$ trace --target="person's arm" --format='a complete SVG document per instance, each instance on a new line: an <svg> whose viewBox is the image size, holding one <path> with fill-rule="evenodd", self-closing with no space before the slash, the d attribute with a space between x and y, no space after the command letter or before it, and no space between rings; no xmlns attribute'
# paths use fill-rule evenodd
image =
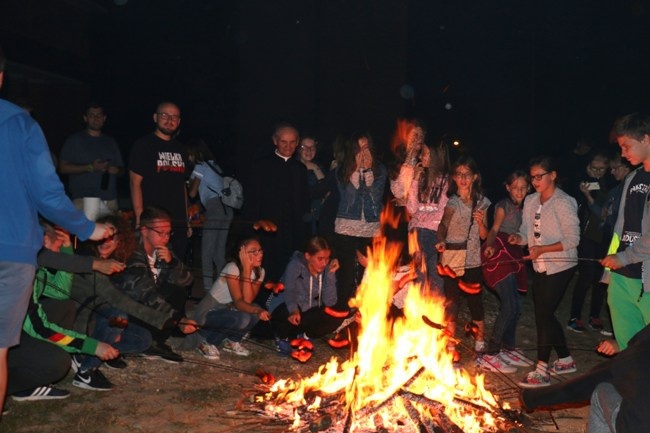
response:
<svg viewBox="0 0 650 433"><path fill-rule="evenodd" d="M242 277L230 276L225 276L227 285L233 304L237 310L248 313L257 315L262 320L270 320L270 313L263 308L246 300L244 293L245 291L252 295L253 285L257 285L258 291L262 281L251 281L250 276L251 270L250 266L243 268Z"/></svg>
<svg viewBox="0 0 650 433"><path fill-rule="evenodd" d="M488 247L492 247L502 224L505 218L505 211L503 207L496 207L495 210L493 224L488 233L486 240L486 244Z"/></svg>
<svg viewBox="0 0 650 433"><path fill-rule="evenodd" d="M70 233L76 234L81 240L85 240L95 235L96 224L88 220L83 213L75 208L65 193L64 188L55 170L50 152L40 127L31 118L23 120L20 116L15 116L9 122L17 124L9 126L24 134L25 140L21 151L24 156L24 160L28 161L24 166L25 189L35 201L36 210L45 218L62 227Z"/></svg>
<svg viewBox="0 0 650 433"><path fill-rule="evenodd" d="M455 209L448 205L445 208L443 216L437 232L438 242L435 246L438 252L441 252L445 250L446 241L449 225L453 216L455 212Z"/></svg>
<svg viewBox="0 0 650 433"><path fill-rule="evenodd" d="M88 273L93 272L93 265L94 257L68 254L56 252L44 248L39 251L37 258L38 266L60 270L72 273Z"/></svg>
<svg viewBox="0 0 650 433"><path fill-rule="evenodd" d="M336 275L336 271L339 267L338 259L333 259L328 265L323 273L323 277L322 300L322 305L331 307L335 305L337 301Z"/></svg>
<svg viewBox="0 0 650 433"><path fill-rule="evenodd" d="M129 171L130 186L131 194L131 199L134 212L135 216L136 227L139 227L140 223L140 216L143 210L143 203L142 186L143 176L140 175L132 171Z"/></svg>
<svg viewBox="0 0 650 433"><path fill-rule="evenodd" d="M99 342L95 339L74 331L65 329L55 324L48 321L46 313L39 302L33 298L37 296L33 296L30 302L23 326L23 331L35 338L55 344L67 352L72 353L80 353L94 355L97 349Z"/></svg>
<svg viewBox="0 0 650 433"><path fill-rule="evenodd" d="M118 289L107 276L99 274L86 274L84 275L75 275L72 282L72 296L79 301L83 301L89 298L93 297L95 303L100 304L106 303L158 329L163 329L175 326L178 317L174 317L174 310L162 311L156 310L134 300Z"/></svg>
<svg viewBox="0 0 650 433"><path fill-rule="evenodd" d="M98 158L91 162L84 164L73 163L62 159L59 160L59 172L63 174L78 174L93 173L99 171L110 171L109 161L104 160Z"/></svg>
<svg viewBox="0 0 650 433"><path fill-rule="evenodd" d="M297 258L293 257L290 261L281 280L283 283L285 288L283 292L286 306L289 313L288 321L297 326L300 322L301 317L299 303L302 288L298 281L302 267ZM309 278L308 274L305 278Z"/></svg>
<svg viewBox="0 0 650 433"><path fill-rule="evenodd" d="M171 256L171 261L167 263L167 266L162 268L159 277L159 279L180 287L189 287L193 282L193 276L191 272L179 258L170 250Z"/></svg>
<svg viewBox="0 0 650 433"><path fill-rule="evenodd" d="M199 177L194 177L190 179L190 181L188 191L188 193L189 197L193 199L197 197L201 180Z"/></svg>

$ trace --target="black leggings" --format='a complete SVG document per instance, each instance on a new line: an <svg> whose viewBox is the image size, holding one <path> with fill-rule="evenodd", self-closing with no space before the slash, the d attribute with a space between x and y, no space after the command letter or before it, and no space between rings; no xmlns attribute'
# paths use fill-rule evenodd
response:
<svg viewBox="0 0 650 433"><path fill-rule="evenodd" d="M484 321L484 309L482 299L482 291L477 294L468 294L460 289L458 285L460 280L471 283L482 283L482 272L480 267L465 269L464 275L455 279L447 277L443 277L445 295L447 303L446 308L446 314L449 320L455 323L458 317L461 298L466 298L472 321Z"/></svg>
<svg viewBox="0 0 650 433"><path fill-rule="evenodd" d="M41 386L46 386L57 382L65 377L71 365L71 357L68 353L58 346L49 342L33 338L22 331L20 345L10 348L8 352L8 384L7 395L29 390Z"/></svg>
<svg viewBox="0 0 650 433"><path fill-rule="evenodd" d="M333 317L324 312L324 307L315 307L301 313L301 320L298 326L292 325L287 319L290 314L287 309L286 304L283 303L274 310L271 321L278 338L292 338L301 333L305 333L310 338L319 338L337 329L341 324L344 319Z"/></svg>
<svg viewBox="0 0 650 433"><path fill-rule="evenodd" d="M575 267L551 275L535 272L533 277L532 290L534 305L538 344L538 360L548 363L553 348L560 359L571 355L566 344L566 340L563 328L556 316L555 312L563 298L568 286L568 284L576 269Z"/></svg>

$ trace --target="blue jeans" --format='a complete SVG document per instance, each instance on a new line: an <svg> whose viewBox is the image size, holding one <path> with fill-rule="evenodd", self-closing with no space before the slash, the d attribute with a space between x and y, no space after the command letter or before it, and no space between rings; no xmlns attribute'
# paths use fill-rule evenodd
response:
<svg viewBox="0 0 650 433"><path fill-rule="evenodd" d="M616 421L622 400L621 396L613 385L607 382L603 382L598 385L592 394L587 429L587 433L616 433Z"/></svg>
<svg viewBox="0 0 650 433"><path fill-rule="evenodd" d="M205 203L206 213L206 219L203 224L201 253L204 288L207 292L212 286L215 279L215 275L219 275L226 263L226 245L230 226L234 215L232 208L224 205L220 198L216 197L209 200Z"/></svg>
<svg viewBox="0 0 650 433"><path fill-rule="evenodd" d="M514 272L495 285L494 289L500 300L500 308L494 324L493 332L489 342L487 350L490 353L496 353L502 348L511 349L515 349L515 338L516 326L521 313L521 300L517 288L517 282Z"/></svg>
<svg viewBox="0 0 650 433"><path fill-rule="evenodd" d="M115 308L106 308L97 312L95 326L92 337L98 340L109 344L120 351L121 354L140 353L150 347L152 340L152 335L148 330L133 323L129 322L126 328L122 328L110 326L109 320L117 317L128 320L128 315L120 310ZM99 367L102 361L95 356L86 356L82 358L80 370L84 372ZM114 342L120 335L120 341L116 343Z"/></svg>
<svg viewBox="0 0 650 433"><path fill-rule="evenodd" d="M207 313L203 327L199 332L209 343L218 346L223 340L227 338L232 341L237 342L241 341L242 337L255 326L259 319L258 315L243 312L238 310L227 308L212 310Z"/></svg>
<svg viewBox="0 0 650 433"><path fill-rule="evenodd" d="M418 244L426 266L428 281L430 291L442 295L444 294L444 285L442 277L438 273L436 268L439 260L439 255L435 247L438 241L437 232L433 230L422 228L415 228ZM418 265L416 272L418 273L418 282L424 283L425 277Z"/></svg>

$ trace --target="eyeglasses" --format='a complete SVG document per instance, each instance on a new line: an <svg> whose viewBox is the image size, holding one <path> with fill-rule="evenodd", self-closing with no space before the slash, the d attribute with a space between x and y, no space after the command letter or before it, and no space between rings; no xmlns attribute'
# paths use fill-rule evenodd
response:
<svg viewBox="0 0 650 433"><path fill-rule="evenodd" d="M263 254L263 249L259 249L247 251L247 253L254 255L259 255Z"/></svg>
<svg viewBox="0 0 650 433"><path fill-rule="evenodd" d="M531 175L531 180L535 181L539 181L543 179L544 176L550 173L551 172L546 172L539 174L535 175Z"/></svg>
<svg viewBox="0 0 650 433"><path fill-rule="evenodd" d="M589 167L592 171L596 171L601 172L599 171L604 171L608 168L605 166L599 166L597 167L593 166L589 166Z"/></svg>
<svg viewBox="0 0 650 433"><path fill-rule="evenodd" d="M163 232L153 228L153 227L148 226L144 226L148 229L151 230L156 233L160 236L169 238L173 236L174 232L173 231L167 232Z"/></svg>
<svg viewBox="0 0 650 433"><path fill-rule="evenodd" d="M466 180L470 179L475 175L472 173L467 173L455 172L454 175L454 177L459 179Z"/></svg>
<svg viewBox="0 0 650 433"><path fill-rule="evenodd" d="M110 236L107 237L101 240L101 243L103 243L115 240L117 237L118 232L116 232Z"/></svg>
<svg viewBox="0 0 650 433"><path fill-rule="evenodd" d="M163 112L158 112L157 114L160 119L164 121L172 120L174 121L178 121L180 120L180 116L178 115L174 115Z"/></svg>

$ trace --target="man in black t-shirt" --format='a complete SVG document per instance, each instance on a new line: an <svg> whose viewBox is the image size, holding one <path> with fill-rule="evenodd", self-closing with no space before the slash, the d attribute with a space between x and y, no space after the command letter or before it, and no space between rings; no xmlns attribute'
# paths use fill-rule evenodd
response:
<svg viewBox="0 0 650 433"><path fill-rule="evenodd" d="M170 102L162 102L157 107L156 111L153 115L153 120L156 126L154 132L136 141L130 155L129 169L131 196L137 226L139 226L141 213L145 206L155 206L163 208L172 216L173 232L171 242L175 253L180 257L184 257L188 237L191 233L188 225L187 206L187 192L185 184L186 176L189 170L187 153L184 146L174 138L180 125L181 118L178 106Z"/></svg>

